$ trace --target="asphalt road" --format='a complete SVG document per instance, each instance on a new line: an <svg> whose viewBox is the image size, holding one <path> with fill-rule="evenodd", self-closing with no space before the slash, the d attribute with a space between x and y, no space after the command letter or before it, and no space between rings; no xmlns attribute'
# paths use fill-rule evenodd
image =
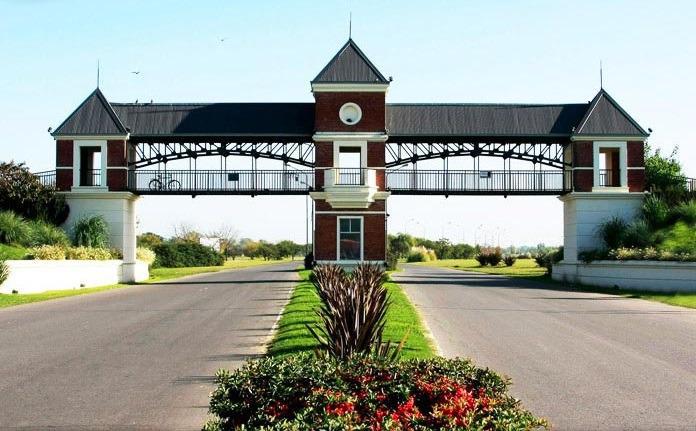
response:
<svg viewBox="0 0 696 431"><path fill-rule="evenodd" d="M406 265L404 270L393 275L420 309L443 354L449 357L464 356L513 378L512 392L532 412L550 419L554 429L573 430L644 429L696 429L696 311L652 302L609 295L551 290L545 285L528 281L452 270Z"/></svg>
<svg viewBox="0 0 696 431"><path fill-rule="evenodd" d="M236 367L244 360L261 354L270 331L297 278L294 263L259 267L195 276L156 285L136 286L110 291L26 305L0 310L0 429L166 429L200 429L207 414L208 396L213 387L213 377L216 369Z"/></svg>

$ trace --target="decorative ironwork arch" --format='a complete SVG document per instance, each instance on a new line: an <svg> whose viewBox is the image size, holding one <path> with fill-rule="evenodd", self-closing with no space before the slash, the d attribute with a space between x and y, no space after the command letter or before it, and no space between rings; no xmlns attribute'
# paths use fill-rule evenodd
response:
<svg viewBox="0 0 696 431"><path fill-rule="evenodd" d="M256 159L261 158L277 160L308 167L314 167L314 144L308 136L307 139L292 141L274 141L266 142L255 140L242 140L238 141L220 140L187 139L186 141L149 139L132 139L129 143L134 151L134 158L129 161L129 166L137 169L161 163L165 164L171 161L210 156L248 156Z"/></svg>
<svg viewBox="0 0 696 431"><path fill-rule="evenodd" d="M400 142L388 141L386 145L386 164L387 168L425 160L441 158L446 159L450 157L465 156L477 157L484 156L500 157L504 159L517 159L560 169L570 166L570 162L565 162L564 157L565 150L569 144L568 142L529 142L525 143L511 142L496 143L492 142L457 142L453 143L439 142Z"/></svg>

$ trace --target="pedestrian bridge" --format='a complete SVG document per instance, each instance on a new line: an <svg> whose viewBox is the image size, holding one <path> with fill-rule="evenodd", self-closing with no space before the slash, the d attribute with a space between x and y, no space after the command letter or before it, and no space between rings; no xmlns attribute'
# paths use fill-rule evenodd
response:
<svg viewBox="0 0 696 431"><path fill-rule="evenodd" d="M403 195L560 195L572 191L572 171L554 170L467 170L361 169L331 168L309 170L130 170L128 177L128 190L139 195L303 195L313 191L322 191L324 186L357 187L384 182L386 191ZM81 175L81 187L102 187L101 171L95 170ZM55 183L55 171L37 173L43 184L51 185Z"/></svg>

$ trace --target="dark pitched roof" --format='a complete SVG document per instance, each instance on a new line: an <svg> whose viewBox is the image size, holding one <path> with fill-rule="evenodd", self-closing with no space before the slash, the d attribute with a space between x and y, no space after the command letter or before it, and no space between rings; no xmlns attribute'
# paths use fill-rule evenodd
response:
<svg viewBox="0 0 696 431"><path fill-rule="evenodd" d="M373 83L388 84L389 82L370 61L351 38L348 41L314 79L311 83Z"/></svg>
<svg viewBox="0 0 696 431"><path fill-rule="evenodd" d="M387 131L390 136L528 136L570 136L573 130L587 110L588 104L533 105L509 104L388 104L386 109Z"/></svg>
<svg viewBox="0 0 696 431"><path fill-rule="evenodd" d="M625 111L621 107L605 90L601 89L591 102L589 108L582 119L578 123L575 133L577 135L608 136L634 136L647 137L649 134Z"/></svg>
<svg viewBox="0 0 696 431"><path fill-rule="evenodd" d="M314 130L314 103L221 103L199 104L129 104L113 103L113 107L133 136L171 135L238 135L243 136L264 135L311 136Z"/></svg>
<svg viewBox="0 0 696 431"><path fill-rule="evenodd" d="M53 133L54 136L66 135L124 135L128 132L99 88L96 88L78 107Z"/></svg>

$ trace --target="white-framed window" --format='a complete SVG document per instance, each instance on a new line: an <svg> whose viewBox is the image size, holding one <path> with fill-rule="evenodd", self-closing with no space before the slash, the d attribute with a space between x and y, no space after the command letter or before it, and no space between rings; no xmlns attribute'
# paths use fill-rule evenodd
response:
<svg viewBox="0 0 696 431"><path fill-rule="evenodd" d="M363 259L363 227L364 221L362 216L342 216L338 218L337 228L338 230L337 237L338 259L345 261L359 261Z"/></svg>
<svg viewBox="0 0 696 431"><path fill-rule="evenodd" d="M77 187L106 188L107 148L107 140L74 140L73 145L73 185Z"/></svg>
<svg viewBox="0 0 696 431"><path fill-rule="evenodd" d="M623 191L627 190L627 142L595 141L593 147L594 175L594 187L599 190L609 188L616 191Z"/></svg>

